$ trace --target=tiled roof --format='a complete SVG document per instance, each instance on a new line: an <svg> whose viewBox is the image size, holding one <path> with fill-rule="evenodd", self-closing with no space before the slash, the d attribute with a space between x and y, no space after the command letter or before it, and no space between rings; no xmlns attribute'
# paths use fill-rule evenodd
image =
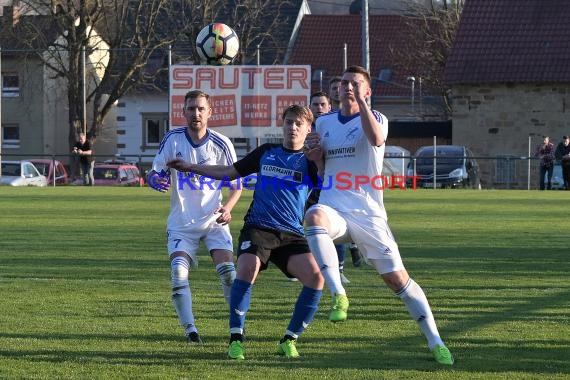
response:
<svg viewBox="0 0 570 380"><path fill-rule="evenodd" d="M510 82L528 83L551 82L570 82L570 2L566 0L467 0L464 9L452 53L448 59L445 71L445 80L450 85L459 84L501 83Z"/></svg>
<svg viewBox="0 0 570 380"><path fill-rule="evenodd" d="M362 48L361 29L361 15L305 15L302 20L296 41L288 64L310 64L313 71L324 70L323 77L324 89L328 89L328 81L331 77L342 74L344 62L344 43L347 43L347 66L362 64L361 52ZM406 78L413 73L411 69L405 72L396 66L391 49L405 49L406 31L409 27L410 19L400 15L370 15L369 20L369 30L370 72L373 79L378 78L381 69L391 69L390 84L378 84L374 91L374 95L385 96L409 96L410 88Z"/></svg>

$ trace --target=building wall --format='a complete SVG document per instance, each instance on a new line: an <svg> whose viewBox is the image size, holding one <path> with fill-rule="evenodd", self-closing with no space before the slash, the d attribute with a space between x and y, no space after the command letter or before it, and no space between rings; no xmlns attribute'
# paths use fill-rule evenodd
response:
<svg viewBox="0 0 570 380"><path fill-rule="evenodd" d="M43 101L44 87L41 66L37 60L28 60L24 62L18 59L6 58L2 60L2 73L11 72L18 73L19 79L19 97L2 97L2 124L18 124L20 131L20 147L14 149L6 148L1 151L3 155L15 154L22 155L34 155L43 153L44 137L43 123L45 115L44 114ZM12 159L21 159L24 157L12 157Z"/></svg>
<svg viewBox="0 0 570 380"><path fill-rule="evenodd" d="M538 144L542 142L542 135L548 135L556 146L561 140L561 136L570 134L570 84L553 84L525 85L521 84L505 85L457 86L453 88L453 145L467 145L478 156L494 157L499 156L510 156L517 158L516 173L516 183L512 184L514 188L527 188L527 180L528 160L519 160L528 157L529 139L532 153ZM497 177L496 159L479 160L483 175L483 180L487 187L503 187ZM531 187L536 188L538 177L536 162L531 162Z"/></svg>
<svg viewBox="0 0 570 380"><path fill-rule="evenodd" d="M144 95L138 94L135 96L127 95L121 99L117 108L117 150L123 156L136 156L140 155L149 156L154 156L158 149L143 149L143 123L142 113L168 113L168 95ZM152 157L141 157L142 162L152 162Z"/></svg>

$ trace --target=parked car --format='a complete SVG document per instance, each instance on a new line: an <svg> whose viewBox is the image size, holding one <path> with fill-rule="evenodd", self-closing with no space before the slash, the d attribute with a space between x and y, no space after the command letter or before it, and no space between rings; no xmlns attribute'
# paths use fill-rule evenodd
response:
<svg viewBox="0 0 570 380"><path fill-rule="evenodd" d="M55 177L55 185L69 184L69 176L67 170L61 161L49 159L37 159L35 158L28 160L33 163L40 173L41 174L47 177L48 185L54 185L54 175Z"/></svg>
<svg viewBox="0 0 570 380"><path fill-rule="evenodd" d="M47 178L39 172L37 168L30 161L23 160L19 161L1 161L1 170L0 185L19 186L36 186L43 187L47 186Z"/></svg>
<svg viewBox="0 0 570 380"><path fill-rule="evenodd" d="M95 185L114 186L144 186L144 180L140 173L139 169L135 165L127 163L96 163L93 172Z"/></svg>
<svg viewBox="0 0 570 380"><path fill-rule="evenodd" d="M457 187L480 189L481 185L480 171L478 163L474 158L472 153L466 146L446 145L436 146L435 155L433 146L424 146L419 148L414 155L415 161L415 171L413 158L408 165L407 172L407 176L419 176L416 180L416 186L419 188L432 188L434 176L435 175L436 188L459 188ZM408 178L406 181L408 187L412 187L412 179ZM435 157L435 171L434 168L434 155Z"/></svg>

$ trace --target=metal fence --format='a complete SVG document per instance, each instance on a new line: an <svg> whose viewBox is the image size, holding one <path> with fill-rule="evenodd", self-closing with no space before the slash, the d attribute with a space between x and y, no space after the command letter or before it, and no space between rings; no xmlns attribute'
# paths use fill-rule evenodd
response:
<svg viewBox="0 0 570 380"><path fill-rule="evenodd" d="M473 158L478 164L482 189L511 189L534 190L539 188L539 160L534 157L502 156L478 156ZM9 154L3 152L0 156L0 160L19 160L37 158L51 159L61 161L66 167L71 178L76 178L78 169L74 162L75 156L70 154L58 155ZM132 163L138 167L142 175L146 177L146 173L150 168L154 155L144 155L126 155L122 156L112 155L94 155L95 162L119 162ZM401 156L402 160L409 162L409 168L413 169L416 160L415 156ZM554 188L560 188L559 184L561 180L556 169L552 182L556 182ZM405 175L409 174L406 167L406 173L398 173ZM391 155L391 160L395 157Z"/></svg>

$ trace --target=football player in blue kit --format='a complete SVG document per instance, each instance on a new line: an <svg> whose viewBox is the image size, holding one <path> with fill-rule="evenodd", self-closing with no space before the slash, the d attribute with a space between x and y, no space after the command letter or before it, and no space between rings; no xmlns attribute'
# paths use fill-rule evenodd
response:
<svg viewBox="0 0 570 380"><path fill-rule="evenodd" d="M237 275L232 287L229 314L230 340L228 355L230 359L241 360L245 359L244 338L243 334L246 316L250 306L252 287L260 271L267 268L268 262L273 262L286 276L297 278L303 286L297 299L291 319L283 337L278 344L277 352L289 358L299 357L295 342L315 316L324 284L320 269L310 251L304 235L303 219L306 202L312 188L318 184L318 170L316 164L310 160L312 154L304 150L304 142L314 120L311 110L306 106L292 105L283 111L283 144L263 144L232 165L197 165L178 159L169 162L168 166L180 171L190 172L219 179L234 179L256 173L257 179L252 202L244 219L244 225L240 233L238 246Z"/></svg>

